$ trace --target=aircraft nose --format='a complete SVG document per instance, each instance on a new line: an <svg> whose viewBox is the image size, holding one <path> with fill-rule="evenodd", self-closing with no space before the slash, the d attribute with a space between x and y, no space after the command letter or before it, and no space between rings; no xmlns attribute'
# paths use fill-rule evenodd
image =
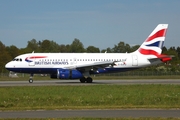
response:
<svg viewBox="0 0 180 120"><path fill-rule="evenodd" d="M6 69L8 69L12 67L12 66L9 61L5 66Z"/></svg>

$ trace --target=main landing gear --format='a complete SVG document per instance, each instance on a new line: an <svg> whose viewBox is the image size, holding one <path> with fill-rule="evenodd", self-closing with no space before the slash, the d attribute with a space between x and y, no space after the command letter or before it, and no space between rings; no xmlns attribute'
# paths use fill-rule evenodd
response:
<svg viewBox="0 0 180 120"><path fill-rule="evenodd" d="M86 77L82 77L81 79L80 77L80 82L83 83L87 82L88 83L92 83L93 79L90 77L84 78Z"/></svg>
<svg viewBox="0 0 180 120"><path fill-rule="evenodd" d="M29 83L33 83L33 74L31 74L29 78Z"/></svg>

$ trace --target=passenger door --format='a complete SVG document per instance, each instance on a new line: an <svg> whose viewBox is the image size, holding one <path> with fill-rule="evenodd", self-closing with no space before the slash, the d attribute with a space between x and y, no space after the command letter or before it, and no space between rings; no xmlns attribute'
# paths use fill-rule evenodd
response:
<svg viewBox="0 0 180 120"><path fill-rule="evenodd" d="M138 59L137 55L132 55L132 66L138 66Z"/></svg>

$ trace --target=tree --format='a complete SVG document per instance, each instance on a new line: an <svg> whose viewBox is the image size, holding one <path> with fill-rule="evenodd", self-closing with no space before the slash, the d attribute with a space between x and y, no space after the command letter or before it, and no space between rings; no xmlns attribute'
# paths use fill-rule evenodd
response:
<svg viewBox="0 0 180 120"><path fill-rule="evenodd" d="M140 46L141 45L136 45L134 46L133 46L130 48L130 52L133 52L137 50Z"/></svg>
<svg viewBox="0 0 180 120"><path fill-rule="evenodd" d="M0 54L1 52L0 57L0 73L4 71L5 71L5 64L11 60L12 59L10 55L8 53L4 44L0 41Z"/></svg>
<svg viewBox="0 0 180 120"><path fill-rule="evenodd" d="M52 53L56 52L60 52L59 47L59 46L56 42L52 41L50 41L50 45L49 48L50 46L50 51L48 52L54 52Z"/></svg>
<svg viewBox="0 0 180 120"><path fill-rule="evenodd" d="M26 48L28 52L34 52L32 51L36 52L40 52L39 49L39 43L35 40L37 39L33 39L29 41L28 42L27 47Z"/></svg>
<svg viewBox="0 0 180 120"><path fill-rule="evenodd" d="M62 44L60 45L59 46L59 51L62 53L66 53L67 52L66 47L66 45Z"/></svg>
<svg viewBox="0 0 180 120"><path fill-rule="evenodd" d="M99 53L100 52L99 48L92 46L88 46L86 50L87 53Z"/></svg>
<svg viewBox="0 0 180 120"><path fill-rule="evenodd" d="M70 51L70 45L69 44L67 45L62 44L60 45L59 46L59 51L62 53L69 53Z"/></svg>
<svg viewBox="0 0 180 120"><path fill-rule="evenodd" d="M119 42L118 45L114 45L114 48L112 49L114 53L123 53L130 52L130 45L128 44L123 43L125 42Z"/></svg>
<svg viewBox="0 0 180 120"><path fill-rule="evenodd" d="M163 53L167 52L167 48L164 46L163 45L162 52Z"/></svg>
<svg viewBox="0 0 180 120"><path fill-rule="evenodd" d="M67 52L70 53L71 47L71 45L67 44L66 47Z"/></svg>
<svg viewBox="0 0 180 120"><path fill-rule="evenodd" d="M0 40L0 51L3 52L5 51L5 46Z"/></svg>
<svg viewBox="0 0 180 120"><path fill-rule="evenodd" d="M51 52L50 53L60 52L60 48L58 44L52 40L52 41L46 39L45 41L44 39L41 43L39 40L40 50L42 52L47 53Z"/></svg>
<svg viewBox="0 0 180 120"><path fill-rule="evenodd" d="M40 51L44 53L46 53L47 51L47 53L51 51L50 45L50 41L48 40L43 40L40 47Z"/></svg>
<svg viewBox="0 0 180 120"><path fill-rule="evenodd" d="M179 61L178 54L176 51L175 47L170 47L167 51L162 54L173 55L174 56L172 60L173 61L169 61L172 63L176 63L175 64Z"/></svg>
<svg viewBox="0 0 180 120"><path fill-rule="evenodd" d="M11 57L12 59L20 54L20 52L18 48L16 46L12 45L10 47L8 46L7 45L6 50Z"/></svg>
<svg viewBox="0 0 180 120"><path fill-rule="evenodd" d="M109 47L106 49L101 50L101 53L106 53L104 52L109 53L113 53L113 50Z"/></svg>
<svg viewBox="0 0 180 120"><path fill-rule="evenodd" d="M178 46L176 50L177 53L180 60L180 47Z"/></svg>
<svg viewBox="0 0 180 120"><path fill-rule="evenodd" d="M78 53L85 52L84 46L83 45L80 41L80 40L75 38L71 45L70 46L70 52L73 53Z"/></svg>

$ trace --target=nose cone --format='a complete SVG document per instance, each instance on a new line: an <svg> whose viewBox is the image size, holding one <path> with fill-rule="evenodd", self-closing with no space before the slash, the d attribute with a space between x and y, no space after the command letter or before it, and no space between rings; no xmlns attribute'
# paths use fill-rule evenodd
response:
<svg viewBox="0 0 180 120"><path fill-rule="evenodd" d="M5 66L5 67L8 71L11 67L12 69L12 66L10 62L8 62Z"/></svg>

